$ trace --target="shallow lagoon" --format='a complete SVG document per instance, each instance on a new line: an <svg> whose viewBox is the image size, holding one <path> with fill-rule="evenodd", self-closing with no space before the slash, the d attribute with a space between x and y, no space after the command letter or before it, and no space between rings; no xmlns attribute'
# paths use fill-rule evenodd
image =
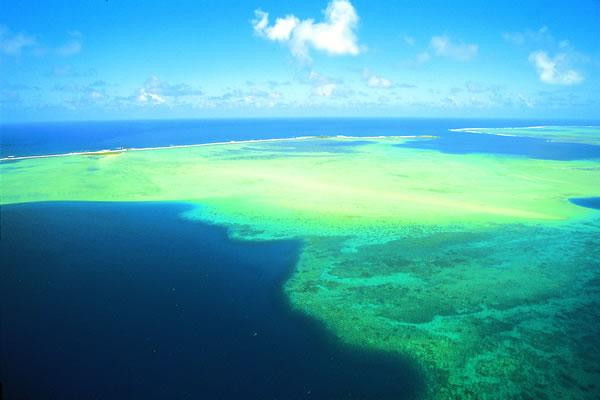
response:
<svg viewBox="0 0 600 400"><path fill-rule="evenodd" d="M3 203L55 200L116 201L185 201L194 206L181 217L226 226L231 237L246 240L298 239L303 242L295 270L283 288L292 307L322 321L342 342L366 348L397 352L417 360L427 375L427 392L432 398L597 397L600 366L593 356L599 352L600 219L596 210L575 205L568 199L597 196L600 167L597 158L540 159L486 153L456 154L429 149L415 149L414 142L432 142L431 138L390 137L361 139L334 138L291 141L241 143L150 151L131 151L113 155L93 156L87 155L2 163ZM343 143L328 148L328 141Z"/></svg>

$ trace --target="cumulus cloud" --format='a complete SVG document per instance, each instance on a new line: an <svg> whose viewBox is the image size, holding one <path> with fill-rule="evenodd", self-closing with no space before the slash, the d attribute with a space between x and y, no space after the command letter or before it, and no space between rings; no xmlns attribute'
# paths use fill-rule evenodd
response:
<svg viewBox="0 0 600 400"><path fill-rule="evenodd" d="M301 76L300 78L300 82L309 84L318 85L328 83L342 83L340 79L333 78L319 73L313 70L312 69L305 78Z"/></svg>
<svg viewBox="0 0 600 400"><path fill-rule="evenodd" d="M584 54L577 52L572 45L570 41L566 39L558 40L553 36L548 27L544 26L536 30L526 30L522 32L506 32L501 35L507 42L524 47L529 54L528 59L531 65L533 65L541 82L553 85L564 85L566 86L580 84L584 79L584 75L572 66L582 63L589 62L589 58ZM549 54L555 52L554 58ZM549 49L551 50L542 50L539 48Z"/></svg>
<svg viewBox="0 0 600 400"><path fill-rule="evenodd" d="M156 104L154 105L162 104L166 102L165 98L156 93L149 92L145 88L141 88L139 91L139 95L137 97L138 102L144 104Z"/></svg>
<svg viewBox="0 0 600 400"><path fill-rule="evenodd" d="M392 83L393 82L388 79L378 76L374 75L370 77L369 77L367 81L367 85L372 88L382 88L386 89L392 87Z"/></svg>
<svg viewBox="0 0 600 400"><path fill-rule="evenodd" d="M367 70L363 70L363 77L368 87L373 88L384 89L388 89L393 87L393 82L390 80L380 76L371 73Z"/></svg>
<svg viewBox="0 0 600 400"><path fill-rule="evenodd" d="M139 90L136 99L138 103L156 105L166 103L184 97L199 96L204 94L201 90L184 83L172 84L161 80L155 76L150 76L145 82L143 86Z"/></svg>
<svg viewBox="0 0 600 400"><path fill-rule="evenodd" d="M567 57L565 53L561 53L557 54L553 57L549 56L547 52L539 50L529 54L529 62L534 65L538 74L540 80L545 83L559 85L574 85L582 82L584 78L579 72L569 67Z"/></svg>
<svg viewBox="0 0 600 400"><path fill-rule="evenodd" d="M336 91L336 84L332 83L325 83L327 84L318 85L313 88L313 93L315 96L326 97L331 97Z"/></svg>
<svg viewBox="0 0 600 400"><path fill-rule="evenodd" d="M324 75L312 70L308 74L304 75L304 74L297 76L296 81L302 84L310 86L310 91L309 93L312 98L318 97L330 99L341 99L350 97L354 94L354 90L347 86L342 79L337 78Z"/></svg>
<svg viewBox="0 0 600 400"><path fill-rule="evenodd" d="M433 50L434 54L438 56L450 58L460 61L467 61L475 57L478 51L478 47L476 44L454 43L448 36L444 35L445 36L433 36L430 42L430 46Z"/></svg>
<svg viewBox="0 0 600 400"><path fill-rule="evenodd" d="M324 97L333 97L334 93L336 96L339 94L339 90L343 83L341 80L326 76L314 71L312 69L306 77L300 76L298 79L300 83L310 85L311 87L311 93L313 96Z"/></svg>
<svg viewBox="0 0 600 400"><path fill-rule="evenodd" d="M255 32L266 39L283 43L288 45L293 55L302 60L310 60L309 48L326 52L331 55L356 55L360 52L355 31L359 17L349 0L332 0L324 11L324 21L316 23L313 19L301 20L294 15L290 15L276 19L274 25L269 25L269 14L261 10L255 10L255 18L252 23Z"/></svg>
<svg viewBox="0 0 600 400"><path fill-rule="evenodd" d="M34 37L23 33L14 33L9 30L6 26L0 24L0 52L1 52L7 55L19 55L23 49L33 46L37 43Z"/></svg>

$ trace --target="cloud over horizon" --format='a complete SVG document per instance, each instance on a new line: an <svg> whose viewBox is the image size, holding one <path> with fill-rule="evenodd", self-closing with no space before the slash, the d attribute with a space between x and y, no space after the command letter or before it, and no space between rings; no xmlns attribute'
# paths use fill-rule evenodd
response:
<svg viewBox="0 0 600 400"><path fill-rule="evenodd" d="M391 80L375 74L370 73L369 71L365 69L362 74L363 79L364 79L368 87L378 89L388 89L393 87L394 85Z"/></svg>
<svg viewBox="0 0 600 400"><path fill-rule="evenodd" d="M570 68L568 64L566 53L559 53L552 57L545 51L537 50L529 54L529 62L535 66L540 81L548 84L559 85L573 85L581 83L584 79L580 72Z"/></svg>
<svg viewBox="0 0 600 400"><path fill-rule="evenodd" d="M204 94L202 90L197 89L190 85L185 83L173 84L160 80L158 77L153 75L146 79L143 86L138 90L137 101L141 104L149 104L156 105L166 103L170 100L176 100L182 97L200 96Z"/></svg>

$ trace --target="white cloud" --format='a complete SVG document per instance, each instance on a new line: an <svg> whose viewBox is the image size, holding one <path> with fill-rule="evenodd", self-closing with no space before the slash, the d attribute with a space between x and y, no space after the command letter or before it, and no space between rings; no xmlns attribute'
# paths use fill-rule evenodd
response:
<svg viewBox="0 0 600 400"><path fill-rule="evenodd" d="M252 20L252 24L255 31L255 32L260 33L258 34L264 33L268 24L268 13L265 12L259 9L254 10L255 17L256 18Z"/></svg>
<svg viewBox="0 0 600 400"><path fill-rule="evenodd" d="M373 75L368 79L367 84L369 87L374 88L389 88L392 86L392 82L389 80L385 78Z"/></svg>
<svg viewBox="0 0 600 400"><path fill-rule="evenodd" d="M286 41L290 39L292 32L300 22L295 16L291 15L281 18L277 18L274 25L269 27L268 24L268 13L256 9L255 14L257 18L253 22L254 29L257 33L262 34L267 38L274 41Z"/></svg>
<svg viewBox="0 0 600 400"><path fill-rule="evenodd" d="M314 95L324 97L330 97L335 93L336 89L336 85L333 83L326 83L328 84L319 85L315 87L314 86L313 93Z"/></svg>
<svg viewBox="0 0 600 400"><path fill-rule="evenodd" d="M348 91L342 80L323 75L315 71L311 70L309 74L305 77L300 77L299 81L304 84L311 85L311 92L312 96L332 98L333 97L344 97L348 95Z"/></svg>
<svg viewBox="0 0 600 400"><path fill-rule="evenodd" d="M354 31L358 22L358 15L349 0L332 0L324 11L324 21L316 23L312 19L301 20L291 14L283 18L277 18L274 24L269 26L269 14L260 10L255 11L256 18L252 21L253 29L260 35L270 40L282 42L289 46L293 55L302 60L310 60L309 51L310 47L334 55L356 55L360 53L356 35Z"/></svg>
<svg viewBox="0 0 600 400"><path fill-rule="evenodd" d="M339 81L339 79L333 78L319 73L313 70L311 70L308 75L306 79L307 83L318 84L331 83L335 83Z"/></svg>
<svg viewBox="0 0 600 400"><path fill-rule="evenodd" d="M172 105L178 103L183 99L195 97L203 95L202 91L184 83L176 84L171 84L161 80L155 76L151 76L145 81L144 85L140 88L136 98L137 102L143 104L158 105L166 103Z"/></svg>
<svg viewBox="0 0 600 400"><path fill-rule="evenodd" d="M36 44L35 38L31 36L21 33L13 34L5 25L0 25L0 52L9 55L19 55L24 48L30 47Z"/></svg>
<svg viewBox="0 0 600 400"><path fill-rule="evenodd" d="M380 76L374 74L370 74L368 70L363 70L363 78L366 82L367 86L371 88L387 89L393 87L393 82L390 80Z"/></svg>
<svg viewBox="0 0 600 400"><path fill-rule="evenodd" d="M94 91L90 92L90 97L95 100L103 97L103 94L101 92L97 91Z"/></svg>
<svg viewBox="0 0 600 400"><path fill-rule="evenodd" d="M548 27L544 26L537 30L526 30L522 32L506 32L502 34L503 38L508 42L525 47L529 53L528 60L535 68L539 78L542 82L553 85L575 85L581 83L584 79L582 73L575 69L573 65L586 62L590 59L586 55L576 51L569 40L565 39L559 40L555 39ZM551 49L549 51L539 50L541 48ZM549 54L555 52L554 58Z"/></svg>
<svg viewBox="0 0 600 400"><path fill-rule="evenodd" d="M545 83L563 85L572 85L580 83L583 81L583 76L577 71L569 67L566 54L562 53L556 54L556 56L552 58L544 51L539 50L529 54L529 60L535 67L540 80Z"/></svg>
<svg viewBox="0 0 600 400"><path fill-rule="evenodd" d="M430 42L430 45L436 55L438 56L451 58L460 61L467 61L475 57L478 51L478 47L476 44L454 43L452 41L448 36L444 35L445 36L433 36Z"/></svg>
<svg viewBox="0 0 600 400"><path fill-rule="evenodd" d="M145 88L141 88L137 97L138 102L144 104L156 104L156 105L165 103L165 98L156 93L148 92Z"/></svg>

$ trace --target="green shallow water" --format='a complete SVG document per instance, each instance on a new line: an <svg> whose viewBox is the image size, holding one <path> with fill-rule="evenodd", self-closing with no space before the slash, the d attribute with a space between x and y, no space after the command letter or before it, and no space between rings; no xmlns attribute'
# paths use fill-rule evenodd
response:
<svg viewBox="0 0 600 400"><path fill-rule="evenodd" d="M340 138L244 143L126 152L114 155L81 155L1 163L3 204L47 200L110 201L185 201L197 206L181 217L227 226L231 236L249 240L299 238L304 243L296 270L284 289L295 307L322 320L344 342L380 349L400 351L416 358L428 371L431 398L597 398L600 394L600 365L594 357L600 350L600 213L569 203L568 198L598 196L599 161L550 161L487 155L456 155L397 147L406 137L360 139ZM330 146L328 142L357 145Z"/></svg>

